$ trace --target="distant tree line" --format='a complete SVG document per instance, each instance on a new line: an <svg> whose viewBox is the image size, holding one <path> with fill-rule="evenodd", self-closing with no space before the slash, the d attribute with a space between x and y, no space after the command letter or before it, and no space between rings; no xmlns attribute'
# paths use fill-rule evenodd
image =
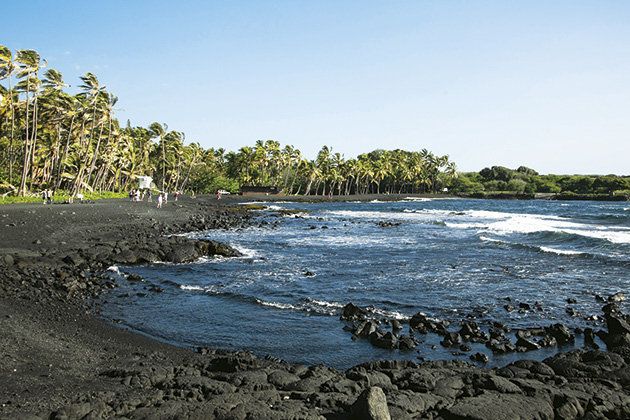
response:
<svg viewBox="0 0 630 420"><path fill-rule="evenodd" d="M271 140L264 141L260 140L252 147L244 147L235 152L225 153L222 149L212 150L213 160L211 164L200 166L194 174L193 186L198 190L203 190L209 186L214 187L213 179L247 186L276 186L287 194L318 195L348 195L352 194L436 192L450 183L457 175L456 165L445 156L437 156L426 150L415 152L399 150L377 150L360 155L356 158L346 159L339 153L333 153L332 148L323 146L314 160L306 159L299 150L291 146L282 147L277 141Z"/></svg>
<svg viewBox="0 0 630 420"><path fill-rule="evenodd" d="M158 189L170 191L185 190L208 192L225 189L235 192L241 185L276 186L286 193L307 195L435 192L449 186L457 177L456 165L446 156L438 156L428 151L376 150L348 160L325 145L314 160L306 159L299 150L291 146L283 146L274 140L257 141L253 147L244 147L232 153L220 148L203 149L197 142L186 143L184 133L172 130L164 123L153 123L146 127L132 127L128 120L124 126L115 116L117 97L106 89L94 73L87 73L80 77L80 83L75 93L69 93L62 74L54 69L33 50L13 51L0 45L0 194L25 196L45 188L67 191L71 196L83 191L100 192L120 192L133 188L139 175L152 176Z"/></svg>
<svg viewBox="0 0 630 420"><path fill-rule="evenodd" d="M493 166L477 172L460 173L458 177L454 179L451 187L453 192L462 193L485 193L504 192L522 194L548 193L563 194L596 195L630 195L630 177L613 175L541 175L533 169L522 166L514 170L501 166Z"/></svg>

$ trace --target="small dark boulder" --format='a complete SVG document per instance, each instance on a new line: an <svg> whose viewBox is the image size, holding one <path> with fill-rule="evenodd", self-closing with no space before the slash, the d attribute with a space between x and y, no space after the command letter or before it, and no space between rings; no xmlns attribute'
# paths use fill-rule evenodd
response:
<svg viewBox="0 0 630 420"><path fill-rule="evenodd" d="M606 315L612 314L621 312L620 311L620 309L617 303L608 303L602 307L602 312Z"/></svg>
<svg viewBox="0 0 630 420"><path fill-rule="evenodd" d="M523 337L519 337L516 342L516 343L517 348L523 348L527 351L537 350L540 349L540 345L528 339Z"/></svg>
<svg viewBox="0 0 630 420"><path fill-rule="evenodd" d="M546 335L540 339L537 343L542 347L552 347L557 346L557 342L556 338L553 337L548 335Z"/></svg>
<svg viewBox="0 0 630 420"><path fill-rule="evenodd" d="M376 331L369 335L370 343L377 347L381 348L390 349L394 349L398 347L398 339L390 332L384 333L383 335L382 331Z"/></svg>
<svg viewBox="0 0 630 420"><path fill-rule="evenodd" d="M555 338L560 345L574 341L575 337L571 332L564 324L557 323L545 328L545 332L549 335Z"/></svg>
<svg viewBox="0 0 630 420"><path fill-rule="evenodd" d="M503 354L512 352L516 351L516 347L507 339L500 340L496 339L491 339L485 343L485 346L490 349L494 353L499 354Z"/></svg>
<svg viewBox="0 0 630 420"><path fill-rule="evenodd" d="M147 289L151 292L156 293L161 293L165 290L161 287L156 285L152 285Z"/></svg>
<svg viewBox="0 0 630 420"><path fill-rule="evenodd" d="M455 333L451 332L446 334L440 344L445 347L458 347L462 342L462 337L457 333Z"/></svg>
<svg viewBox="0 0 630 420"><path fill-rule="evenodd" d="M584 343L585 347L588 347L596 349L600 347L595 343L595 337L594 330L591 328L585 328L584 333Z"/></svg>
<svg viewBox="0 0 630 420"><path fill-rule="evenodd" d="M357 306L352 303L349 303L343 307L341 317L339 317L343 320L351 321L356 320L364 320L367 316L367 311Z"/></svg>
<svg viewBox="0 0 630 420"><path fill-rule="evenodd" d="M127 275L127 280L130 282L142 282L143 280L143 279L140 275L133 273L131 273Z"/></svg>
<svg viewBox="0 0 630 420"><path fill-rule="evenodd" d="M443 335L447 334L446 327L448 326L448 322L429 318L424 313L418 312L411 318L409 322L410 328L424 334L431 332L437 333L439 335Z"/></svg>
<svg viewBox="0 0 630 420"><path fill-rule="evenodd" d="M484 342L488 340L489 336L484 332L480 328L476 322L470 321L464 321L460 330L459 329L459 333L464 340L476 342Z"/></svg>
<svg viewBox="0 0 630 420"><path fill-rule="evenodd" d="M478 352L470 356L470 358L473 362L474 361L482 363L488 363L489 359L487 355L483 353Z"/></svg>
<svg viewBox="0 0 630 420"><path fill-rule="evenodd" d="M396 227L401 225L401 222L383 221L381 221L377 223L377 226L382 227L380 228Z"/></svg>
<svg viewBox="0 0 630 420"><path fill-rule="evenodd" d="M577 317L581 315L581 314L572 307L571 308L570 306L565 309L565 313L571 317Z"/></svg>
<svg viewBox="0 0 630 420"><path fill-rule="evenodd" d="M357 336L361 337L365 337L364 338L369 336L378 329L378 324L375 322L377 321L373 321L369 320L371 321L367 321L360 323L354 332Z"/></svg>
<svg viewBox="0 0 630 420"><path fill-rule="evenodd" d="M197 246L202 250L203 255L210 256L237 257L244 255L234 248L226 244L220 242L208 240L197 241Z"/></svg>
<svg viewBox="0 0 630 420"><path fill-rule="evenodd" d="M610 316L606 316L606 323L608 330L609 334L615 335L620 334L630 334L630 324L625 319L620 316L608 315Z"/></svg>
<svg viewBox="0 0 630 420"><path fill-rule="evenodd" d="M415 340L411 337L407 335L401 335L398 339L398 346L399 350L404 351L411 350L415 348L417 344Z"/></svg>
<svg viewBox="0 0 630 420"><path fill-rule="evenodd" d="M395 319L392 319L390 322L392 329L393 332L397 332L401 330L402 330L402 326L399 320Z"/></svg>

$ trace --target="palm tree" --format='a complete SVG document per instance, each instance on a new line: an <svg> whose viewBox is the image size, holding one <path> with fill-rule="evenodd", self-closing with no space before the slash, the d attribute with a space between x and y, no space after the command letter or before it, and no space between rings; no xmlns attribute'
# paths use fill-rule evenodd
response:
<svg viewBox="0 0 630 420"><path fill-rule="evenodd" d="M8 152L9 168L9 184L13 185L13 179L14 153L13 149L14 143L15 119L14 94L12 84L12 76L16 69L16 65L13 59L13 55L10 49L0 44L0 80L8 79L8 89L4 95L8 99L10 114L10 136Z"/></svg>
<svg viewBox="0 0 630 420"><path fill-rule="evenodd" d="M165 191L166 169L166 152L164 138L169 127L165 124L160 124L154 121L149 127L150 132L154 138L160 138L158 143L160 146L162 154L162 178L161 180L162 190Z"/></svg>
<svg viewBox="0 0 630 420"><path fill-rule="evenodd" d="M38 73L42 65L40 54L33 50L18 50L16 60L18 67L17 77L22 80L18 83L17 88L25 94L25 136L22 175L18 193L23 196L26 192L26 185L32 160L32 156L35 146L37 127L37 94L40 84L38 77ZM30 119L30 110L31 98L33 103L33 115ZM31 128L29 123L33 123Z"/></svg>
<svg viewBox="0 0 630 420"><path fill-rule="evenodd" d="M46 64L35 50L21 50L13 54L9 48L0 45L0 82L8 83L8 87L0 83L0 183L4 187L18 178L13 172L22 171L18 191L22 195L35 186L52 186L56 189L64 188L76 193L82 188L119 191L125 189L138 173L156 176L163 189L183 189L190 185L206 190L214 182L237 182L241 185L275 185L288 194L350 194L435 191L442 185L448 185L457 175L457 169L447 156L437 156L425 149L411 152L400 150L376 150L348 160L327 146L323 146L314 160L305 159L299 150L289 145L283 147L275 140L259 140L252 146L246 146L233 153L211 148L204 151L197 143L187 144L184 133L169 131L166 124L153 123L148 127L132 127L129 121L123 129L115 115L117 98L106 91L96 76L90 72L81 76L80 93L72 95L64 91L67 86L58 70L48 69L40 81L39 72Z"/></svg>

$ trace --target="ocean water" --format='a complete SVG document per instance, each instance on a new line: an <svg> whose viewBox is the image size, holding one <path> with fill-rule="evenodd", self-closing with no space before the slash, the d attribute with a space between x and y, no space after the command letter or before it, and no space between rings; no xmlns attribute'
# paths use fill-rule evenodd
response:
<svg viewBox="0 0 630 420"><path fill-rule="evenodd" d="M473 312L482 328L497 320L513 328L538 327L560 322L572 327L602 328L601 320L586 320L591 315L601 316L602 304L594 295L606 296L621 291L630 292L630 209L628 203L438 199L409 199L394 202L266 203L267 209L257 212L257 225L246 229L204 232L193 236L227 242L243 252L244 256L236 259L212 258L189 264L161 264L119 268L122 273L138 273L147 281L133 284L120 277L121 287L108 294L103 305L103 316L132 329L180 346L201 346L250 350L261 356L269 355L293 362L309 364L322 363L344 369L374 359L467 359L470 353L458 354L439 345L440 336L415 334L420 343L416 350L406 352L374 348L366 339L352 340L339 317L342 306L349 302L370 307L382 318L407 318L418 312L453 322L452 330L460 329L457 323ZM490 365L501 365L519 358L542 359L559 351L555 348L492 357ZM543 310L506 312L504 304L518 307L518 303L542 303ZM297 214L283 216L275 212L279 209L302 210ZM147 290L151 283L164 289L156 294ZM482 345L473 345L473 351L490 352ZM568 305L581 315L571 316L566 313ZM567 304L568 297L578 300L576 304ZM574 347L583 345L579 334ZM392 226L383 227L381 222L391 222Z"/></svg>

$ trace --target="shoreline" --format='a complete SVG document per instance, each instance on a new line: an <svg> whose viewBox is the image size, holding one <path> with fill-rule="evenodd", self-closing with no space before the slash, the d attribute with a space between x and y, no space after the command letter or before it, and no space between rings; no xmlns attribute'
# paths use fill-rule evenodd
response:
<svg viewBox="0 0 630 420"><path fill-rule="evenodd" d="M562 353L549 363L520 361L498 369L485 369L459 362L429 362L418 367L417 363L400 361L369 362L342 372L322 366L304 366L257 358L246 352L233 352L205 349L197 353L113 326L95 315L88 304L103 288L113 286L106 277L91 276L116 259L125 264L152 259L150 254L181 262L209 249L199 250L188 238L169 243L163 235L246 224L246 210L230 205L246 201L331 201L326 197L316 200L311 197L230 197L218 202L212 198L183 199L159 210L145 203L134 203L124 200L105 200L91 204L54 205L26 204L0 207L0 266L0 327L6 338L0 346L3 357L0 376L0 418L14 418L21 412L48 418L54 413L76 419L86 415L148 417L156 415L209 418L279 418L344 418L381 399L372 396L383 392L392 418L424 417L445 418L500 418L516 412L523 417L565 417L604 414L610 418L630 417L630 373L630 348L616 353L601 351ZM382 195L365 197L365 201L401 198ZM346 195L332 201L349 201Z"/></svg>

